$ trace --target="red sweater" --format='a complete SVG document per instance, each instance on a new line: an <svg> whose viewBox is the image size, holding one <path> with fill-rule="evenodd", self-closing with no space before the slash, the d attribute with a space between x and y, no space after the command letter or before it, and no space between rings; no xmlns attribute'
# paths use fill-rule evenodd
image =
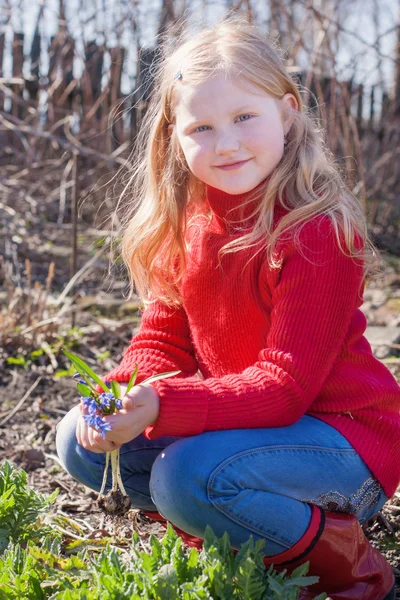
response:
<svg viewBox="0 0 400 600"><path fill-rule="evenodd" d="M283 260L280 269L270 269L264 253L252 248L224 256L219 267L217 254L220 248L240 235L229 220L237 218L239 211L226 213L241 202L247 195L229 195L209 186L206 196L213 213L211 224L203 217L196 217L187 234L188 252L187 268L180 289L184 303L180 309L170 308L159 302L152 304L144 311L139 332L134 336L121 363L106 378L127 382L137 362L141 380L152 374L179 369L182 375L153 383L160 397L160 412L156 424L146 429L145 434L149 439L165 436L191 436L214 430L289 426L308 414L328 423L344 435L364 460L389 496L393 495L400 481L400 387L388 369L373 356L370 345L364 336L367 321L359 308L362 302L362 267L360 262L347 257L340 251L330 219L324 215L314 218L303 227L299 237L300 249L289 236L279 243L278 250ZM204 378L196 376L198 369Z"/></svg>

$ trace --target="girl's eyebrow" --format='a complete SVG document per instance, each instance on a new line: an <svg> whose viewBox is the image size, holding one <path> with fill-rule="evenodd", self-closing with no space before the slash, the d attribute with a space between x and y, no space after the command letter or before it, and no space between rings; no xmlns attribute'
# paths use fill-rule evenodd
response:
<svg viewBox="0 0 400 600"><path fill-rule="evenodd" d="M245 106L239 107L233 110L230 114L230 116L237 115L241 113L250 112L254 112L256 108L249 106L251 105L247 105ZM184 131L185 131L199 124L200 123L204 123L211 119L207 118L209 117L205 117L205 118L193 120L184 125Z"/></svg>

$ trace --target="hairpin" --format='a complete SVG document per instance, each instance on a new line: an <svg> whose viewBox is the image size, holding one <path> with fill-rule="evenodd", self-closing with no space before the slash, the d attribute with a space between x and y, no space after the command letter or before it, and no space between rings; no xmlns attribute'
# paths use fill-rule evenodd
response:
<svg viewBox="0 0 400 600"><path fill-rule="evenodd" d="M180 68L174 79L177 80L179 80L183 78L182 73Z"/></svg>

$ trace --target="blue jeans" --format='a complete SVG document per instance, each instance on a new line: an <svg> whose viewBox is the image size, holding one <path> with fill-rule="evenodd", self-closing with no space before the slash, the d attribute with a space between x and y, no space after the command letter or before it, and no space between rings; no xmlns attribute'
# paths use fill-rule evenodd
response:
<svg viewBox="0 0 400 600"><path fill-rule="evenodd" d="M202 538L207 523L219 537L227 530L233 547L237 548L251 537L265 540L264 553L268 557L283 552L294 545L307 530L311 515L310 502L328 510L351 513L362 523L378 512L388 499L364 462L346 439L333 427L313 417L305 416L294 425L278 428L246 429L209 432L186 438L164 437L150 441L141 435L121 447L121 475L134 507L144 510L157 511L182 530ZM64 467L77 480L93 490L100 490L106 455L87 451L77 443L75 432L78 411L75 407L59 422L56 441L58 455Z"/></svg>

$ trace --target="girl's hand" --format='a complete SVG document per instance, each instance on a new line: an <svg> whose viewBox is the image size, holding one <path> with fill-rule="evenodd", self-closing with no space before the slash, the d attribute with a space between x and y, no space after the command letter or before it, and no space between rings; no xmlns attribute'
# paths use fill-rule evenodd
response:
<svg viewBox="0 0 400 600"><path fill-rule="evenodd" d="M83 418L79 419L77 427L77 436L78 442L85 448L91 451L100 453L111 451L130 441L142 433L146 427L154 424L158 418L159 410L159 396L153 387L149 384L141 384L132 388L128 395L124 395L122 399L122 408L116 414L103 417L103 420L110 423L112 427L112 431L107 431L105 441L99 432L87 426ZM121 385L122 394L126 387Z"/></svg>
<svg viewBox="0 0 400 600"><path fill-rule="evenodd" d="M84 409L82 402L79 406L81 414L77 422L76 435L78 443L86 449L96 453L105 453L119 448L122 444L106 440L93 429L89 427L83 417L84 414L88 414L88 410ZM121 396L124 396L128 385L120 384Z"/></svg>
<svg viewBox="0 0 400 600"><path fill-rule="evenodd" d="M84 408L82 403L78 404L81 414L78 419L76 429L76 436L78 443L86 449L96 453L105 453L119 448L121 445L103 438L98 432L89 426L83 418L83 414L88 414L88 410Z"/></svg>
<svg viewBox="0 0 400 600"><path fill-rule="evenodd" d="M127 443L141 434L149 426L154 424L158 418L159 410L159 397L155 389L149 384L140 384L132 388L129 393L122 398L122 408L116 414L104 417L103 420L111 424L113 430L105 432L107 440L120 444Z"/></svg>

